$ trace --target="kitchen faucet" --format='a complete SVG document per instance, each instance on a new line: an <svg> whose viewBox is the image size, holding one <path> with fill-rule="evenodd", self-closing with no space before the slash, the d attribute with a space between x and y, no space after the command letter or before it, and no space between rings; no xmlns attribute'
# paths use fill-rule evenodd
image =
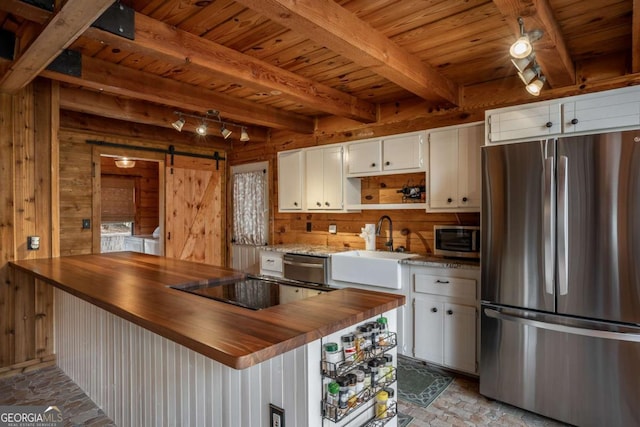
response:
<svg viewBox="0 0 640 427"><path fill-rule="evenodd" d="M393 247L392 226L392 222L391 218L387 215L383 215L378 221L377 223L376 230L376 235L379 236L380 234L382 224L385 219L388 220L389 226L389 238L387 242L385 242L385 246L389 247L389 251L393 251Z"/></svg>

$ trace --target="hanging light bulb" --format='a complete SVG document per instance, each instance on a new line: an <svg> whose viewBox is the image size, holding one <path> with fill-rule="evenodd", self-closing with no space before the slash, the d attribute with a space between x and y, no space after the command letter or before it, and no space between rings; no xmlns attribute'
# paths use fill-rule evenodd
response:
<svg viewBox="0 0 640 427"><path fill-rule="evenodd" d="M226 128L224 124L222 124L221 129L220 131L224 139L227 139L232 133L233 132Z"/></svg>
<svg viewBox="0 0 640 427"><path fill-rule="evenodd" d="M249 141L250 139L246 127L242 127L241 130L241 132L240 141L245 142Z"/></svg>
<svg viewBox="0 0 640 427"><path fill-rule="evenodd" d="M135 161L126 157L120 157L115 160L115 163L116 167L121 168L133 168L135 165Z"/></svg>
<svg viewBox="0 0 640 427"><path fill-rule="evenodd" d="M540 30L534 30L530 32L526 33L524 29L524 24L523 19L519 16L518 21L520 28L520 36L511 46L509 51L510 55L514 58L519 59L525 58L531 54L533 49L531 44L541 38L544 33Z"/></svg>

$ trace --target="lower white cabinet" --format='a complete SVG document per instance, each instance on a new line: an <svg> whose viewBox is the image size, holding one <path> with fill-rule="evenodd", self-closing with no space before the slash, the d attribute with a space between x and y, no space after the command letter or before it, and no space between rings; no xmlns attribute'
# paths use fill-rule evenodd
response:
<svg viewBox="0 0 640 427"><path fill-rule="evenodd" d="M444 302L432 297L417 294L414 298L415 339L414 348L415 357L458 370L472 373L476 373L476 307Z"/></svg>
<svg viewBox="0 0 640 427"><path fill-rule="evenodd" d="M413 317L413 357L452 369L477 375L478 345L478 293L479 269L471 268L457 268L417 267L413 266L411 270Z"/></svg>

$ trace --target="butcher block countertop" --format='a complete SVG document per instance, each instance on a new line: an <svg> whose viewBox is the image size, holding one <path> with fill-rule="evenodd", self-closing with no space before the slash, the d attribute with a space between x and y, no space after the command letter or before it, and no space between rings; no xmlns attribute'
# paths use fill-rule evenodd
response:
<svg viewBox="0 0 640 427"><path fill-rule="evenodd" d="M235 369L243 369L259 363L349 326L403 305L405 301L404 296L349 288L337 290L301 300L256 311L239 307L169 288L169 286L223 279L242 278L244 274L231 269L131 252L71 256L57 258L15 261L10 263L16 269L31 275L118 316Z"/></svg>

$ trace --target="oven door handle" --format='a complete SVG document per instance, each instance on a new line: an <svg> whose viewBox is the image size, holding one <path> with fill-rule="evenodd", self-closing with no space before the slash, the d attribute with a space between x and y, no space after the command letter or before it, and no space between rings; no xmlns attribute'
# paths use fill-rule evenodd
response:
<svg viewBox="0 0 640 427"><path fill-rule="evenodd" d="M322 264L307 263L284 260L283 263L287 265L288 265L313 268L322 269L324 268L324 265Z"/></svg>

